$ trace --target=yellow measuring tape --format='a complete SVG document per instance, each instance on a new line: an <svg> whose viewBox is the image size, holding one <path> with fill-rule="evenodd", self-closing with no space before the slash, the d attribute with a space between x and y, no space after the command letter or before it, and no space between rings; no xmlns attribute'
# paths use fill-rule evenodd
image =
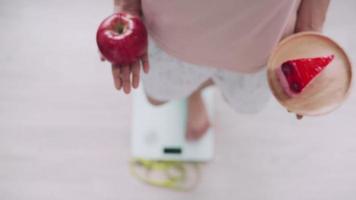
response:
<svg viewBox="0 0 356 200"><path fill-rule="evenodd" d="M192 189L196 184L198 180L199 174L199 167L197 163L189 163L178 161L162 161L139 159L135 159L131 161L130 166L131 174L135 177L139 179L144 182L154 186L183 191ZM187 167L188 165L193 167L195 172L196 177L197 177L193 184L187 185L189 178L187 175ZM156 174L159 173L164 178L158 178L152 177L152 174ZM137 170L141 170L142 174Z"/></svg>

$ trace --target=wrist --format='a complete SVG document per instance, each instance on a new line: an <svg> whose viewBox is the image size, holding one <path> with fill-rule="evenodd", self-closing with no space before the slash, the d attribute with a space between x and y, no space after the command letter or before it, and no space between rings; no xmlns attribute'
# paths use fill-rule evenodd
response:
<svg viewBox="0 0 356 200"><path fill-rule="evenodd" d="M127 0L129 1L121 0L114 0L114 12L125 12L134 15L138 15L138 17L141 13L141 8L140 1L138 0Z"/></svg>
<svg viewBox="0 0 356 200"><path fill-rule="evenodd" d="M309 31L322 32L322 25L318 24L319 25L315 24L297 24L295 30L295 32L302 32Z"/></svg>

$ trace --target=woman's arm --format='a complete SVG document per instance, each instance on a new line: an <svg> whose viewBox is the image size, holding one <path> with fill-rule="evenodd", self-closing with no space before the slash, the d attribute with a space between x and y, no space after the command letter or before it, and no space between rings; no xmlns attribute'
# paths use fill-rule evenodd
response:
<svg viewBox="0 0 356 200"><path fill-rule="evenodd" d="M325 21L326 15L330 1L331 0L302 0L299 8L298 13L296 28L296 32L307 31L321 31L323 27L323 25Z"/></svg>
<svg viewBox="0 0 356 200"><path fill-rule="evenodd" d="M131 13L132 14L139 15L143 14L141 12L141 0L114 0L114 7L115 11L123 11Z"/></svg>

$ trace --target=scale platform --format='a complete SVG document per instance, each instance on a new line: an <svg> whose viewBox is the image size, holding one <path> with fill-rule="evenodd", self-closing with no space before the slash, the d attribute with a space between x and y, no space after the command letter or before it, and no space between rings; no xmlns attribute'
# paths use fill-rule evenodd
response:
<svg viewBox="0 0 356 200"><path fill-rule="evenodd" d="M166 104L159 106L152 106L147 100L142 87L139 87L133 94L133 106L131 144L132 156L137 159L175 161L190 161L203 162L211 160L213 158L214 150L214 142L213 127L211 127L205 135L200 139L196 141L187 141L185 135L187 115L186 104L186 99L172 101ZM207 107L211 122L214 122L214 101L215 89L211 87L204 90L203 94L204 102Z"/></svg>

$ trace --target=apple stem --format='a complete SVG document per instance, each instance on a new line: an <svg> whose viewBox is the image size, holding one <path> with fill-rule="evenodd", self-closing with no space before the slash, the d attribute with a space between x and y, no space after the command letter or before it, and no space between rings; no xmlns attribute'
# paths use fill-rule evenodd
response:
<svg viewBox="0 0 356 200"><path fill-rule="evenodd" d="M119 25L118 23L117 31L120 35L121 34L124 32L125 26L124 24L120 23Z"/></svg>

